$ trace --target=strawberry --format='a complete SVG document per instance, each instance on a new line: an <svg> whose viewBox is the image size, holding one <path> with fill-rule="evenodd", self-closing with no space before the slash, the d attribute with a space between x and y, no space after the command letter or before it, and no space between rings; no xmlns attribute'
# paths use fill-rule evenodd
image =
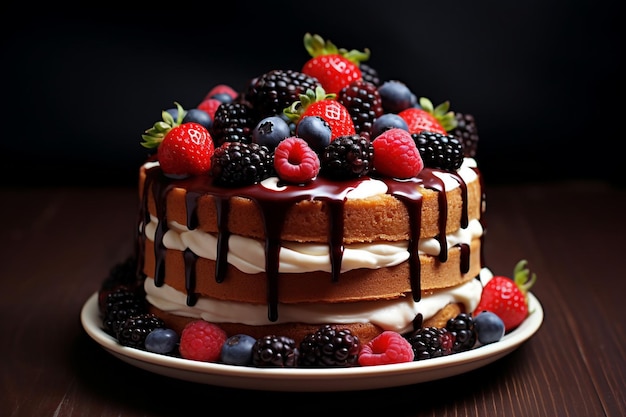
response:
<svg viewBox="0 0 626 417"><path fill-rule="evenodd" d="M527 292L534 284L536 280L536 274L530 274L526 260L521 260L516 265L514 269L513 279L506 276L493 276L484 287L480 302L472 314L475 316L484 311L489 311L499 316L504 323L506 332L518 327L525 320L528 315L528 305Z"/></svg>
<svg viewBox="0 0 626 417"><path fill-rule="evenodd" d="M327 92L336 94L342 89L352 82L363 78L359 66L360 62L369 59L369 50L367 49L363 52L355 50L348 51L344 49L338 49L331 41L325 41L320 35L313 35L306 33L304 37L304 45L311 57L304 65L301 72L305 74L316 78L321 84Z"/></svg>
<svg viewBox="0 0 626 417"><path fill-rule="evenodd" d="M435 107L429 99L422 97L419 101L420 107L410 107L397 114L405 120L409 128L409 133L419 133L424 130L439 133L445 134L456 127L456 120L453 112L449 111L449 102L447 101Z"/></svg>
<svg viewBox="0 0 626 417"><path fill-rule="evenodd" d="M352 135L356 133L352 118L348 110L344 105L337 101L335 94L327 94L323 88L318 86L315 91L308 89L305 94L300 94L300 100L296 101L288 108L284 110L284 113L289 119L297 124L303 118L309 116L318 116L325 120L329 125L331 130L331 140L341 136Z"/></svg>
<svg viewBox="0 0 626 417"><path fill-rule="evenodd" d="M149 149L157 148L157 158L165 175L175 178L181 178L193 175L199 175L209 173L211 165L211 157L214 151L214 143L210 133L204 126L194 122L182 123L186 111L176 102L178 112L176 121L169 112L163 110L162 115L163 120L155 123L152 128L148 129L142 137L144 141L140 144Z"/></svg>
<svg viewBox="0 0 626 417"><path fill-rule="evenodd" d="M191 122L180 125L173 128L167 133L157 151L157 156L163 172L167 175L177 177L182 177L206 174L210 171L211 163L211 157L214 151L214 144L211 136L207 129L198 123Z"/></svg>
<svg viewBox="0 0 626 417"><path fill-rule="evenodd" d="M214 120L214 116L217 109L222 103L222 102L217 99L213 98L209 98L205 99L196 106L196 108L204 111L211 116L211 119Z"/></svg>

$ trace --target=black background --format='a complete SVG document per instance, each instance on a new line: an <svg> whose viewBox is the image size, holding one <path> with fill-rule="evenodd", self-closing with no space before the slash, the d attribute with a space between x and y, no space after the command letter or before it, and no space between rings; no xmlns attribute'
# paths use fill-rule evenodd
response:
<svg viewBox="0 0 626 417"><path fill-rule="evenodd" d="M478 160L488 183L540 182L573 179L603 179L622 187L624 176L619 168L624 158L624 78L621 10L616 0L566 2L529 0L522 2L427 2L419 1L349 2L329 1L307 2L227 2L218 8L214 3L201 6L179 3L135 13L97 10L87 13L6 13L2 30L2 126L0 144L0 182L5 185L135 185L138 167L146 153L140 145L142 132L159 119L161 111L177 101L187 108L197 105L213 85L226 83L241 91L250 78L273 69L300 69L308 57L301 41L305 32L318 33L344 49L372 50L368 64L377 69L382 80L403 80L417 95L428 97L436 104L449 99L453 110L475 115L480 133Z"/></svg>

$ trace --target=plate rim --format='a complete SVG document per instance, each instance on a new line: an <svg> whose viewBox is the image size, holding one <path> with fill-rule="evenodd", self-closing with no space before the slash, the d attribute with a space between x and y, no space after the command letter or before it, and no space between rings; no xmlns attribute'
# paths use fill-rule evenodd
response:
<svg viewBox="0 0 626 417"><path fill-rule="evenodd" d="M98 307L98 292L96 291L86 301L81 309L80 318L82 326L87 334L110 354L136 367L173 378L212 385L234 388L254 389L269 391L343 391L365 389L376 389L431 381L464 373L488 364L510 353L533 336L543 324L544 312L541 303L531 292L528 293L529 305L529 316L519 327L504 336L500 341L463 352L438 358L406 363L358 367L313 369L307 368L262 368L195 361L167 355L155 353L121 345L101 328L101 320Z"/></svg>

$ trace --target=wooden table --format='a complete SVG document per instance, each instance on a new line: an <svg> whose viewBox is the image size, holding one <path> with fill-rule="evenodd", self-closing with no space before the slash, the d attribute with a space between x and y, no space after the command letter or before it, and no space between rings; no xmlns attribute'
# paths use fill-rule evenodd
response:
<svg viewBox="0 0 626 417"><path fill-rule="evenodd" d="M626 416L626 314L621 308L626 302L626 241L626 190L597 182L569 182L541 185L492 186L488 188L488 234L486 250L487 263L494 273L509 274L517 261L525 257L539 278L532 291L544 306L544 324L534 336L509 355L489 365L464 374L421 384L376 390L322 393L266 392L225 388L173 379L136 368L110 355L86 334L78 317L85 300L97 290L112 265L130 254L137 199L132 188L78 188L0 189L1 247L0 277L1 359L0 416L190 416L194 410L205 409L201 415L270 413L280 415L488 416ZM228 397L226 410L219 404Z"/></svg>

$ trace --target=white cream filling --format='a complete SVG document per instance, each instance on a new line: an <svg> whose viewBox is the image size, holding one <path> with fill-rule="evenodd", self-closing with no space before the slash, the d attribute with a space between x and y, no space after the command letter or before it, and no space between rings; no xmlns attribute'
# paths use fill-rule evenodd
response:
<svg viewBox="0 0 626 417"><path fill-rule="evenodd" d="M341 272L359 268L373 269L393 266L404 262L409 258L408 241L382 242L345 245L341 268ZM301 273L315 271L332 272L328 244L285 242L279 252L279 273ZM217 251L217 235L197 230L192 230L176 222L169 222L169 229L162 238L165 248L182 251L188 248L199 257L215 261ZM236 267L243 272L251 274L265 272L265 249L262 241L231 234L228 243L228 263ZM446 236L448 250L458 244L470 244L472 240L481 236L484 231L479 220L471 220L466 229L460 229ZM418 240L418 254L438 255L440 251L439 240L432 238ZM151 216L151 222L146 225L145 232L147 238L153 242L158 222L156 218Z"/></svg>
<svg viewBox="0 0 626 417"><path fill-rule="evenodd" d="M146 297L149 302L161 310L180 316L199 318L216 323L240 323L257 326L262 325L299 322L312 324L331 323L372 323L384 329L404 333L412 330L414 318L420 313L424 320L430 318L449 303L462 303L465 307L465 311L473 311L477 306L481 296L483 286L492 276L491 272L486 268L481 271L480 280L474 279L462 285L424 297L418 302L413 301L412 296L394 300L364 301L349 303L326 303L278 304L278 320L273 322L268 319L268 305L224 301L203 297L193 306L186 306L186 295L167 285L156 287L152 278L147 278L145 282Z"/></svg>

